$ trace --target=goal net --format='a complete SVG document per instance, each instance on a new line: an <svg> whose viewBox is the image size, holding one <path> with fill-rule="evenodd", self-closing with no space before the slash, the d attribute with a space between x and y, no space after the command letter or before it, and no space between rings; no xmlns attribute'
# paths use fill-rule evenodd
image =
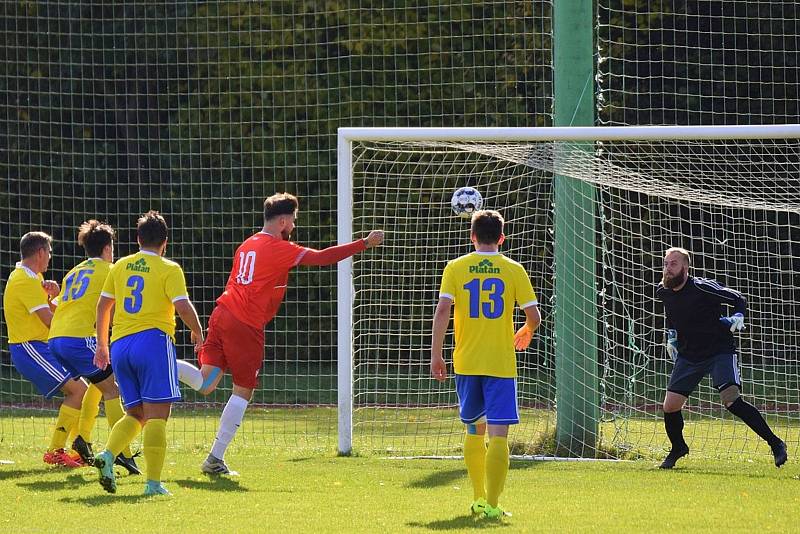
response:
<svg viewBox="0 0 800 534"><path fill-rule="evenodd" d="M474 186L484 195L484 207L499 210L506 219L506 239L500 251L525 265L538 294L543 321L529 350L518 353L520 422L509 435L512 455L554 455L560 409L558 370L559 348L570 341L556 335L565 303L579 295L591 295L585 322L564 337L581 338L592 350L568 357L591 381L569 387L580 402L595 409L596 443L584 444L593 457L630 458L661 455L667 446L660 407L672 365L664 349L664 310L654 297L666 248L682 245L693 253L693 274L713 278L742 292L748 301L746 329L737 335L744 396L764 413L775 431L794 447L800 440L800 360L796 348L800 274L800 127L701 127L501 129L340 129L339 159L340 241L355 233L384 227L387 237L382 248L339 265L339 349L340 451L370 451L388 455L459 455L464 431L459 419L453 379L440 384L429 377L430 331L442 271L447 261L472 250L468 221L452 215L449 196L460 186ZM687 403L685 435L695 455L716 456L769 454L768 446L721 406L716 392L706 378ZM591 291L556 291L555 277L562 275L554 252L566 243L593 250L586 279ZM591 185L590 203L580 220L592 220L593 225L556 227L555 185L559 180ZM452 361L452 328L445 341L445 360Z"/></svg>

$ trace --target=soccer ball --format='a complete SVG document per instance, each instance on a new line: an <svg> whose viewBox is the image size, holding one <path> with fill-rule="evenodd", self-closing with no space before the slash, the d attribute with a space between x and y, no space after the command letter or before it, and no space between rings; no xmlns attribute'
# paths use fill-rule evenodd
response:
<svg viewBox="0 0 800 534"><path fill-rule="evenodd" d="M470 218L474 212L480 210L483 205L483 199L479 191L471 187L462 187L454 192L451 199L451 206L454 213L463 218Z"/></svg>

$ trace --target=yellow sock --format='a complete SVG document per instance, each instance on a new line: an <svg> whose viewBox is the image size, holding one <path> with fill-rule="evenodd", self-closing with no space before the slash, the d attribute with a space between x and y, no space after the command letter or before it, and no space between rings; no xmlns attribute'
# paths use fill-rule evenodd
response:
<svg viewBox="0 0 800 534"><path fill-rule="evenodd" d="M78 433L78 428L80 421L80 415L79 418L72 426L69 432L69 434L66 440L65 448L69 448L74 441Z"/></svg>
<svg viewBox="0 0 800 534"><path fill-rule="evenodd" d="M507 437L494 436L489 438L489 443L486 454L486 474L487 502L493 507L497 507L500 494L502 493L509 467L509 453Z"/></svg>
<svg viewBox="0 0 800 534"><path fill-rule="evenodd" d="M115 458L138 435L142 428L142 426L136 418L126 415L115 424L110 433L105 449L112 453Z"/></svg>
<svg viewBox="0 0 800 534"><path fill-rule="evenodd" d="M486 498L485 478L486 470L486 448L484 439L484 435L470 434L466 432L463 451L469 477L473 487L473 499Z"/></svg>
<svg viewBox="0 0 800 534"><path fill-rule="evenodd" d="M60 407L57 419L48 450L50 451L65 448L67 438L78 419L80 415L80 411L62 404Z"/></svg>
<svg viewBox="0 0 800 534"><path fill-rule="evenodd" d="M123 418L125 414L121 402L120 397L115 397L117 398L109 399L104 401L105 410L105 414L110 428L113 428L116 423ZM125 445L121 452L127 457L131 457L132 453L129 445Z"/></svg>
<svg viewBox="0 0 800 534"><path fill-rule="evenodd" d="M81 406L80 415L77 425L77 433L87 442L91 443L91 438L96 418L99 412L99 404L102 397L102 393L98 387L90 383L83 397Z"/></svg>
<svg viewBox="0 0 800 534"><path fill-rule="evenodd" d="M161 474L165 459L167 439L166 438L166 425L167 421L163 419L151 419L147 421L144 429L143 444L143 452L146 464L147 479L157 482L161 480Z"/></svg>

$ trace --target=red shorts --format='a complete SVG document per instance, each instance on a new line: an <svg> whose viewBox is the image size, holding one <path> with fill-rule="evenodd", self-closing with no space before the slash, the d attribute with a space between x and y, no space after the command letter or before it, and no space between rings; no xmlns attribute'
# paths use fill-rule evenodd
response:
<svg viewBox="0 0 800 534"><path fill-rule="evenodd" d="M264 334L263 329L259 329L241 322L228 310L223 306L217 305L210 316L207 336L199 354L199 363L230 370L235 385L254 390L258 384L258 374L262 366L264 355Z"/></svg>

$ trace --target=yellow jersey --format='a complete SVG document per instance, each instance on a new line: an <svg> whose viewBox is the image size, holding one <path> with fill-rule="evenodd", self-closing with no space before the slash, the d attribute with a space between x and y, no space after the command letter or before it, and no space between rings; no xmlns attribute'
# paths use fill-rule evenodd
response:
<svg viewBox="0 0 800 534"><path fill-rule="evenodd" d="M115 300L115 305L111 341L142 331L156 328L164 332L174 339L175 327L175 315L174 302L189 298L183 271L178 264L149 251L140 251L135 254L120 259L112 266L104 284L101 295Z"/></svg>
<svg viewBox="0 0 800 534"><path fill-rule="evenodd" d="M43 277L41 273L35 273L20 263L17 263L15 269L9 276L3 296L3 311L7 327L9 343L20 343L32 341L41 341L46 343L48 338L48 328L35 312L40 309L49 308L48 297L42 285Z"/></svg>
<svg viewBox="0 0 800 534"><path fill-rule="evenodd" d="M480 375L505 378L517 377L515 348L513 342L514 330L513 318L515 303L522 309L538 304L531 282L523 266L497 252L474 252L448 262L443 273L439 296L454 301L454 320L455 348L453 357L455 373L463 375Z"/></svg>
<svg viewBox="0 0 800 534"><path fill-rule="evenodd" d="M77 337L82 338L95 336L95 327L97 303L103 286L112 264L100 258L89 258L76 266L64 277L50 329L49 338L62 337Z"/></svg>

